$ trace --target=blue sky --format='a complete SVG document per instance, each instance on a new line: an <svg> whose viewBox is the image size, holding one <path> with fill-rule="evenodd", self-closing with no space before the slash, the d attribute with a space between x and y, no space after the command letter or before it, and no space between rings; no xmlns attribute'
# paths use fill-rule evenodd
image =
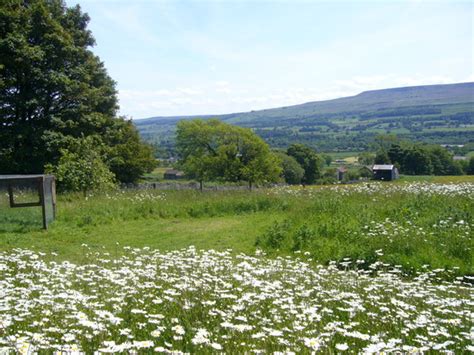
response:
<svg viewBox="0 0 474 355"><path fill-rule="evenodd" d="M419 1L235 1L67 0L68 6L78 4L92 17L89 26L97 42L93 50L104 62L119 91L120 113L135 119L156 116L227 113L275 107L353 95L365 90L401 86L474 81L474 7L472 1Z"/></svg>

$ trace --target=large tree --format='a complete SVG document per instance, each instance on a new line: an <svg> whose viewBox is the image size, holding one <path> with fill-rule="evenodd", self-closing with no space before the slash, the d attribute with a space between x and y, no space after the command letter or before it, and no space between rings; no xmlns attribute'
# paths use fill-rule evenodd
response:
<svg viewBox="0 0 474 355"><path fill-rule="evenodd" d="M282 176L287 184L300 184L304 176L305 171L304 170L294 157L288 155L282 152L278 152L280 153L276 153L280 159L282 163Z"/></svg>
<svg viewBox="0 0 474 355"><path fill-rule="evenodd" d="M197 179L201 184L207 180L219 180L235 182L240 181L248 181L250 189L253 183L277 181L281 170L278 159L270 150L265 142L249 129L229 125L217 120L197 120L187 121L183 120L178 123L176 139L177 147L181 160L181 166L189 176Z"/></svg>
<svg viewBox="0 0 474 355"><path fill-rule="evenodd" d="M112 147L120 130L129 130L132 141L137 142L138 134L131 131L124 119L117 117L117 98L114 81L110 78L100 59L89 49L95 43L91 33L87 28L89 17L77 6L68 9L63 0L5 0L0 7L0 171L4 173L39 173L43 171L46 164L57 164L65 149L75 145L74 141L90 136L97 136L108 147ZM120 149L110 149L111 155L106 157L106 161L119 156L125 159L133 155L128 152L121 153ZM116 176L121 180L123 176L129 177L137 175L131 172ZM146 167L140 166L141 171L148 169L152 154L147 159ZM127 164L131 170L136 169L136 164Z"/></svg>
<svg viewBox="0 0 474 355"><path fill-rule="evenodd" d="M304 170L304 174L302 182L306 184L314 184L317 179L321 178L321 168L323 164L322 159L318 156L316 152L308 146L303 144L292 144L287 150L287 154L295 159L300 165Z"/></svg>

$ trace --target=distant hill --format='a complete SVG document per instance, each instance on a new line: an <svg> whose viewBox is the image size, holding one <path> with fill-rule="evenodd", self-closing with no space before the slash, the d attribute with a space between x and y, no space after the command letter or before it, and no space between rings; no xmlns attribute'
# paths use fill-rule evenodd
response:
<svg viewBox="0 0 474 355"><path fill-rule="evenodd" d="M367 91L354 96L331 100L311 102L298 105L256 111L217 115L154 117L134 121L144 139L168 150L172 150L175 125L180 119L205 118L218 118L229 123L251 128L271 145L277 147L285 147L294 142L306 143L320 150L364 150L376 134L385 133L393 133L403 138L441 144L463 144L474 140L474 83L406 87Z"/></svg>

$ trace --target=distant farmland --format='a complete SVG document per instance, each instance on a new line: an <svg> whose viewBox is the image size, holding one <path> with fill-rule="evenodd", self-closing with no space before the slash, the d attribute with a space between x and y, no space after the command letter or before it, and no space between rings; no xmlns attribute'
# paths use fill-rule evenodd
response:
<svg viewBox="0 0 474 355"><path fill-rule="evenodd" d="M169 151L173 151L175 124L181 119L204 118L219 118L226 122L251 128L274 147L285 147L292 143L299 142L307 144L321 151L344 150L364 150L377 134L396 134L403 139L441 144L463 144L474 140L474 82L460 84L438 85L398 88L363 92L356 96L272 109L222 115L187 116L173 117L155 117L134 121L142 137L149 142Z"/></svg>

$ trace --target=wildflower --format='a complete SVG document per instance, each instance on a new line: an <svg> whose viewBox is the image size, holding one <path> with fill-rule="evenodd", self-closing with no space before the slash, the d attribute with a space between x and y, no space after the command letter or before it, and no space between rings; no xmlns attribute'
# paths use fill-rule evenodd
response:
<svg viewBox="0 0 474 355"><path fill-rule="evenodd" d="M150 335L154 337L159 337L161 335L161 331L159 330L155 330L151 332Z"/></svg>
<svg viewBox="0 0 474 355"><path fill-rule="evenodd" d="M210 342L208 338L209 336L208 330L201 328L199 330L198 328L197 334L193 337L192 342L194 344L206 344Z"/></svg>
<svg viewBox="0 0 474 355"><path fill-rule="evenodd" d="M319 349L321 345L321 342L316 338L304 338L304 343L306 347L310 348L315 351Z"/></svg>
<svg viewBox="0 0 474 355"><path fill-rule="evenodd" d="M271 330L269 333L270 336L279 337L283 335L283 332L279 330Z"/></svg>
<svg viewBox="0 0 474 355"><path fill-rule="evenodd" d="M335 346L337 350L344 351L348 349L350 347L345 343L338 343L340 344L336 344L336 346Z"/></svg>
<svg viewBox="0 0 474 355"><path fill-rule="evenodd" d="M172 330L178 335L184 335L185 333L185 332L184 328L180 325L176 325L172 327Z"/></svg>
<svg viewBox="0 0 474 355"><path fill-rule="evenodd" d="M133 344L137 349L148 348L155 346L153 345L155 344L151 341L134 341Z"/></svg>
<svg viewBox="0 0 474 355"><path fill-rule="evenodd" d="M222 345L221 345L218 343L211 343L211 347L216 350L222 350Z"/></svg>

